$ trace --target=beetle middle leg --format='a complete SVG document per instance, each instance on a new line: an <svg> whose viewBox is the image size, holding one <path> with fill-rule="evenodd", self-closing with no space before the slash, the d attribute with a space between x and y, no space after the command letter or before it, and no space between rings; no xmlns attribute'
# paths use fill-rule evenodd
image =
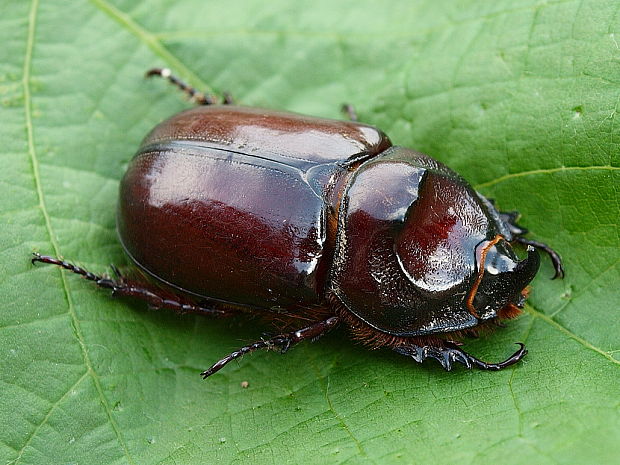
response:
<svg viewBox="0 0 620 465"><path fill-rule="evenodd" d="M194 102L199 105L211 105L219 103L217 97L211 94L200 92L179 78L172 74L171 70L168 68L152 68L146 72L146 77L159 76L167 80L186 94ZM223 104L232 104L235 102L229 93L225 92L223 95Z"/></svg>
<svg viewBox="0 0 620 465"><path fill-rule="evenodd" d="M556 274L551 279L564 278L565 273L560 255L553 249L547 245L541 242L528 239L522 236L528 233L528 230L518 225L517 221L519 217L519 213L515 211L510 212L500 212L500 216L504 223L508 225L510 231L513 236L515 242L525 245L530 245L547 253L551 260Z"/></svg>
<svg viewBox="0 0 620 465"><path fill-rule="evenodd" d="M218 371L231 361L248 353L261 349L278 349L283 353L293 346L305 340L309 339L313 341L321 337L335 327L339 323L340 319L336 316L331 317L295 331L278 335L272 338L259 341L241 348L229 354L201 373L201 376L205 379Z"/></svg>
<svg viewBox="0 0 620 465"><path fill-rule="evenodd" d="M514 364L521 360L527 353L524 344L516 343L521 347L517 351L504 361L497 363L488 363L478 359L463 350L454 343L447 342L444 347L426 346L419 346L412 343L395 347L393 350L403 355L413 358L416 362L421 363L428 358L436 359L446 371L450 371L454 362L459 362L469 369L475 367L480 369L497 371Z"/></svg>
<svg viewBox="0 0 620 465"><path fill-rule="evenodd" d="M113 271L117 276L116 280L103 276L97 275L69 262L52 257L34 253L31 259L32 263L39 262L55 265L74 273L80 275L87 280L94 282L99 287L111 290L114 297L129 297L144 301L152 308L159 309L164 308L173 310L182 313L192 313L207 314L217 316L224 316L231 315L232 311L215 308L205 307L188 300L155 287L150 288L140 283L133 283L126 280L120 273L116 267L112 266Z"/></svg>

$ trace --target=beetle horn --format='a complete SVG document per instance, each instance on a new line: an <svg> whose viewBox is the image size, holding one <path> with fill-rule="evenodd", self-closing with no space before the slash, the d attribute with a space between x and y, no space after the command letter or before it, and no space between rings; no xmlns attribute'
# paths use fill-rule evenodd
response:
<svg viewBox="0 0 620 465"><path fill-rule="evenodd" d="M527 257L523 260L517 261L499 252L496 247L492 247L494 243L499 243L498 237L486 245L482 253L481 265L483 270L474 284L466 300L467 309L474 317L485 319L496 315L496 311L507 303L512 302L521 308L525 300L523 291L537 273L540 263L540 257L535 248L530 246L527 250ZM484 273L487 267L494 268L494 272Z"/></svg>
<svg viewBox="0 0 620 465"><path fill-rule="evenodd" d="M517 288L520 284L522 289L529 284L536 274L540 265L540 258L539 254L535 248L531 246L528 246L527 251L527 257L516 265L513 273L514 277L514 281L517 286Z"/></svg>

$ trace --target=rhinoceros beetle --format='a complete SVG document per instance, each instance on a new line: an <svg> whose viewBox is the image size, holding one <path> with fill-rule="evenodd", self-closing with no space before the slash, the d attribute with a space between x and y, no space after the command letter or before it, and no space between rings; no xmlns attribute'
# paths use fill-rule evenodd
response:
<svg viewBox="0 0 620 465"><path fill-rule="evenodd" d="M55 264L113 291L113 295L141 299L152 307L217 316L252 314L283 323L286 330L232 352L201 374L205 379L241 355L260 349L278 349L284 352L301 341L317 339L341 323L348 327L355 338L372 347L388 347L419 362L432 357L449 371L454 363L496 371L518 362L527 352L523 343L513 355L499 363L486 363L465 352L456 340L519 314L527 296L529 284L539 269L539 248L549 254L558 278L564 274L560 256L546 245L523 237L528 232L516 224L517 214L498 212L493 202L476 192L464 179L443 164L420 152L393 145L381 130L355 121L339 121L234 105L228 95L220 106L213 97L198 92L164 69L153 69L146 74L165 77L201 105L179 113L155 127L144 139L121 181L117 217L118 236L126 253L141 272L141 279L129 279L114 269L117 278L96 275L64 260L36 254L33 261ZM520 260L512 249L516 243L527 246L527 257Z"/></svg>

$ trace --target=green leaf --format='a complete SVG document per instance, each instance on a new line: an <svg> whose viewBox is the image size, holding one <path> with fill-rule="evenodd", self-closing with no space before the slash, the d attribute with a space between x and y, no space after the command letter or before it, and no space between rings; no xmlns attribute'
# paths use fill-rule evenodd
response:
<svg viewBox="0 0 620 465"><path fill-rule="evenodd" d="M613 0L537 0L378 2L367 0L294 2L282 1L118 0L5 2L0 2L0 103L1 107L0 238L0 462L15 464L380 463L491 464L613 463L620 455L620 325L617 287L620 280L620 190L618 105L620 100L620 16ZM118 180L141 139L153 125L190 104L162 80L143 80L145 69L166 65L199 88L231 92L243 103L337 118L341 102L354 103L362 120L386 129L395 143L416 148L446 162L506 210L519 209L533 237L553 245L566 260L566 280L549 281L553 271L547 259L534 284L526 314L492 335L467 343L467 349L483 358L498 360L514 350L513 341L524 341L531 352L522 363L498 373L456 369L448 374L430 362L421 366L387 351L366 351L340 330L315 344L304 344L285 355L257 352L203 382L197 373L242 343L261 336L256 327L147 310L140 304L115 300L85 281L50 266L30 266L31 251L65 256L95 271L109 270L108 263L126 264L115 235L114 222Z"/></svg>

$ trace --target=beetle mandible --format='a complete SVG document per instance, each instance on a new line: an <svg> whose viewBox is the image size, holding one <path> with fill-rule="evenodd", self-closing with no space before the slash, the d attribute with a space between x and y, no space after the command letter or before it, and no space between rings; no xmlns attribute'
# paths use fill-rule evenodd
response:
<svg viewBox="0 0 620 465"><path fill-rule="evenodd" d="M199 106L179 113L158 125L146 136L121 181L116 226L123 249L147 279L127 279L115 267L116 279L95 274L64 260L35 253L32 261L55 264L113 291L113 295L140 299L157 308L219 316L253 313L287 323L287 331L238 349L201 373L205 379L233 360L254 350L276 348L283 352L303 340L315 340L340 324L347 326L355 338L372 347L388 347L419 362L431 357L449 371L454 362L487 370L499 370L520 361L527 352L524 345L502 363L487 363L465 352L456 340L520 314L540 261L537 248L546 252L554 264L556 278L565 274L558 254L545 244L524 238L527 231L516 224L517 213L502 213L455 172L427 155L394 145L380 129L357 122L352 108L347 106L351 121L339 121L235 105L228 95L220 106L215 97L198 92L171 74L168 68L147 71L147 76L162 76L188 94ZM512 249L516 243L527 246L527 257L520 260Z"/></svg>

